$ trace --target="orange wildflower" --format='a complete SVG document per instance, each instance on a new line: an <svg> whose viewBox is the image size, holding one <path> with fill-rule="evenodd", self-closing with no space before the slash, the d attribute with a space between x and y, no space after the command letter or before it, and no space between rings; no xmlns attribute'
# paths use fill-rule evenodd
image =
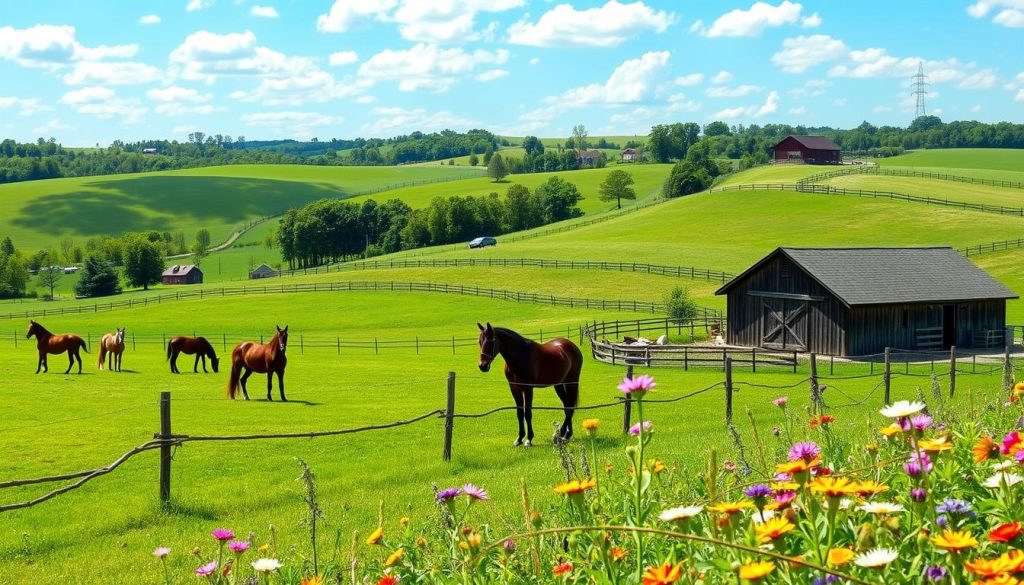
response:
<svg viewBox="0 0 1024 585"><path fill-rule="evenodd" d="M667 563L658 567L648 567L642 577L642 585L671 585L681 578L682 574L681 568L681 564L673 565Z"/></svg>
<svg viewBox="0 0 1024 585"><path fill-rule="evenodd" d="M822 415L816 418L812 418L809 422L810 427L826 426L830 423L834 422L835 418L831 415Z"/></svg>
<svg viewBox="0 0 1024 585"><path fill-rule="evenodd" d="M612 546L610 550L610 556L613 561L620 561L624 559L628 556L628 551L624 548Z"/></svg>
<svg viewBox="0 0 1024 585"><path fill-rule="evenodd" d="M761 561L757 562L753 562L742 565L739 569L739 578L752 581L757 581L762 579L775 570L775 565L768 561Z"/></svg>
<svg viewBox="0 0 1024 585"><path fill-rule="evenodd" d="M971 573L979 577L986 578L996 577L1010 571L1011 565L1008 561L1005 555L991 559L978 558L973 561L968 561L964 563L965 568Z"/></svg>
<svg viewBox="0 0 1024 585"><path fill-rule="evenodd" d="M367 545L374 545L379 544L383 536L383 526L378 526L370 535L367 539L366 542Z"/></svg>
<svg viewBox="0 0 1024 585"><path fill-rule="evenodd" d="M565 562L557 565L553 567L552 572L553 575L556 576L562 575L571 572L573 569L573 564L570 562Z"/></svg>
<svg viewBox="0 0 1024 585"><path fill-rule="evenodd" d="M823 494L830 498L836 498L851 495L856 493L856 485L846 478L826 477L817 477L810 484L811 492Z"/></svg>
<svg viewBox="0 0 1024 585"><path fill-rule="evenodd" d="M1000 542L1004 543L1009 542L1024 532L1020 522L1013 522L1003 524L990 531L989 535L989 539L994 542Z"/></svg>
<svg viewBox="0 0 1024 585"><path fill-rule="evenodd" d="M754 507L753 503L746 501L738 501L736 502L722 502L708 506L708 510L728 515L732 515L745 509L749 509Z"/></svg>
<svg viewBox="0 0 1024 585"><path fill-rule="evenodd" d="M829 550L827 558L829 564L837 567L845 565L852 561L856 555L851 549L845 548L834 548Z"/></svg>
<svg viewBox="0 0 1024 585"><path fill-rule="evenodd" d="M755 531L761 543L768 543L780 538L789 532L795 529L795 525L783 516L777 516L766 521L759 525L755 526Z"/></svg>
<svg viewBox="0 0 1024 585"><path fill-rule="evenodd" d="M861 481L853 482L853 489L858 495L865 498L889 491L890 487L871 480L867 480L865 481Z"/></svg>
<svg viewBox="0 0 1024 585"><path fill-rule="evenodd" d="M968 549L976 547L978 543L977 539L968 531L956 531L946 529L942 534L932 537L932 541L935 546L946 550L959 552Z"/></svg>
<svg viewBox="0 0 1024 585"><path fill-rule="evenodd" d="M973 458L976 463L980 463L999 455L999 447L990 436L984 435L976 442L972 448L972 452Z"/></svg>
<svg viewBox="0 0 1024 585"><path fill-rule="evenodd" d="M816 467L820 464L820 458L816 457L809 462L802 459L776 464L776 472L791 475L802 472L806 472Z"/></svg>
<svg viewBox="0 0 1024 585"><path fill-rule="evenodd" d="M301 585L323 585L324 581L322 576L314 576L309 578L303 579L301 581Z"/></svg>
<svg viewBox="0 0 1024 585"><path fill-rule="evenodd" d="M903 431L899 424L893 423L879 430L880 434L886 437L891 437L902 432Z"/></svg>
<svg viewBox="0 0 1024 585"><path fill-rule="evenodd" d="M596 486L596 480L591 478L580 480L573 480L557 484L554 488L556 492L567 495L574 494L579 494Z"/></svg>

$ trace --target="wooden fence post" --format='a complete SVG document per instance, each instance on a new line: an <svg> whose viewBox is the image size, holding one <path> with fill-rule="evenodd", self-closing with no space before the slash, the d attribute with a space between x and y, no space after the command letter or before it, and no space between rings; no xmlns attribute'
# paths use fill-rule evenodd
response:
<svg viewBox="0 0 1024 585"><path fill-rule="evenodd" d="M631 397L628 393L624 399L623 433L628 434L631 424ZM626 379L632 379L634 374L632 365L628 365L626 371Z"/></svg>
<svg viewBox="0 0 1024 585"><path fill-rule="evenodd" d="M950 398L954 397L956 381L956 345L950 347L950 351L949 392Z"/></svg>
<svg viewBox="0 0 1024 585"><path fill-rule="evenodd" d="M890 404L891 378L890 348L886 347L884 351L884 370L883 374L884 392L884 404L886 405Z"/></svg>
<svg viewBox="0 0 1024 585"><path fill-rule="evenodd" d="M19 332L15 331L13 336L14 342L14 347L17 348L18 346L18 333Z"/></svg>
<svg viewBox="0 0 1024 585"><path fill-rule="evenodd" d="M816 414L822 414L820 390L818 384L818 379L816 357L816 353L813 352L809 354L809 377L811 389L812 411Z"/></svg>
<svg viewBox="0 0 1024 585"><path fill-rule="evenodd" d="M732 377L732 357L726 357L725 362L725 385L726 399L725 412L726 424L731 423L732 415L733 390Z"/></svg>
<svg viewBox="0 0 1024 585"><path fill-rule="evenodd" d="M160 449L159 496L162 505L166 505L170 500L171 478L171 446L170 442L171 436L171 404L169 391L162 391L160 395L160 431L159 438L162 442Z"/></svg>
<svg viewBox="0 0 1024 585"><path fill-rule="evenodd" d="M445 415L445 428L443 452L443 461L451 461L454 419L455 399L455 372L449 371L447 381L447 395Z"/></svg>

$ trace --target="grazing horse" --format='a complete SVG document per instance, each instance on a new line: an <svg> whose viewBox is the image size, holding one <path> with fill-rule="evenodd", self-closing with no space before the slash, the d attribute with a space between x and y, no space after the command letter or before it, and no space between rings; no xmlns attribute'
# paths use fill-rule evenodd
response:
<svg viewBox="0 0 1024 585"><path fill-rule="evenodd" d="M227 396L234 400L239 383L245 399L250 400L246 387L246 381L253 372L268 374L267 383L267 401L272 401L271 395L273 376L277 373L281 400L286 401L283 378L287 362L286 351L288 336L288 326L283 329L276 325L277 332L267 344L259 344L252 342L243 342L235 346L231 355L232 364Z"/></svg>
<svg viewBox="0 0 1024 585"><path fill-rule="evenodd" d="M27 331L26 338L30 338L34 335L37 339L38 361L36 375L41 371L48 372L47 355L68 352L69 364L65 374L69 373L77 359L78 364L78 373L82 374L82 361L78 350L83 349L88 352L85 341L79 336L72 334L55 335L33 320Z"/></svg>
<svg viewBox="0 0 1024 585"><path fill-rule="evenodd" d="M488 372L495 357L501 355L505 362L505 376L516 404L519 434L514 446L531 446L534 436L532 424L532 409L534 388L553 386L564 407L564 420L558 432L557 439L563 441L571 439L573 433L572 420L575 408L578 404L580 375L584 356L573 342L564 338L557 338L545 343L533 342L506 328L494 327L489 323L485 327L478 322L480 355L479 369L483 372Z"/></svg>
<svg viewBox="0 0 1024 585"><path fill-rule="evenodd" d="M98 361L98 366L101 371L104 366L104 362L109 358L108 370L120 372L122 359L125 348L124 338L125 336L125 328L118 328L115 333L109 333L104 335L101 340L100 345Z"/></svg>
<svg viewBox="0 0 1024 585"><path fill-rule="evenodd" d="M208 356L215 374L219 371L219 360L211 344L203 337L174 336L169 342L167 348L167 358L170 363L171 373L180 373L176 365L176 361L180 353L196 356L194 366L194 373L198 373L198 366L201 358L205 374L207 373L206 362Z"/></svg>

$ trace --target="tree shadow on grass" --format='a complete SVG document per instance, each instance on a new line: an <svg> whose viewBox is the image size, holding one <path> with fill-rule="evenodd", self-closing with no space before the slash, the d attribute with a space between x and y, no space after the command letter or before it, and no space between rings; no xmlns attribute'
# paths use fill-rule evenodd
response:
<svg viewBox="0 0 1024 585"><path fill-rule="evenodd" d="M192 223L240 223L257 216L276 214L321 198L346 198L356 195L334 185L294 181L247 178L172 176L147 176L117 180L97 181L78 191L41 196L25 206L10 222L24 228L85 237L134 231L174 231L181 223L181 217Z"/></svg>

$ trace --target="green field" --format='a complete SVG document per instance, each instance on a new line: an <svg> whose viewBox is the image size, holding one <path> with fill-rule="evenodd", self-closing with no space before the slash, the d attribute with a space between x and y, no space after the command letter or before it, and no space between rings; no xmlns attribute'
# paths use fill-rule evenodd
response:
<svg viewBox="0 0 1024 585"><path fill-rule="evenodd" d="M1024 151L1011 149L936 149L934 150L920 150L896 157L876 159L879 164L885 166L932 167L951 169L983 169L1021 172L1024 168Z"/></svg>
<svg viewBox="0 0 1024 585"><path fill-rule="evenodd" d="M844 188L892 192L917 196L931 197L946 200L1016 208L1024 208L1024 189L1014 189L936 179L911 177L897 177L873 175L847 175L826 180L826 184Z"/></svg>
<svg viewBox="0 0 1024 585"><path fill-rule="evenodd" d="M85 374L63 376L64 356L51 356L51 374L35 376L34 347L23 338L26 319L0 319L0 346L7 357L0 369L12 383L5 390L0 442L7 454L0 481L98 467L151 438L158 426L157 392L172 391L173 432L192 435L222 435L338 429L405 419L443 407L447 372L456 371L457 411L470 414L512 404L500 368L485 375L478 370L479 349L460 341L454 351L446 340L475 337L478 320L529 332L576 337L580 323L648 315L509 302L471 296L397 292L321 292L219 297L39 319L54 331L77 331L94 342L101 332L125 325L130 343L122 374L95 371L96 352L86 355ZM538 411L533 418L538 439L534 449L513 449L514 413L456 421L453 462L441 462L442 422L433 418L409 427L332 438L187 443L174 453L173 508L161 513L157 503L157 454L149 451L83 488L26 510L0 513L0 584L44 581L93 583L158 582L161 577L149 551L163 544L175 550L171 566L187 579L196 565L186 552L196 545L209 546L208 531L225 525L265 543L270 523L276 527L279 554L309 553L295 457L308 461L316 473L328 522L322 546L328 551L338 530L345 561L353 530L364 537L376 524L379 501L384 501L387 527L410 515L414 528L435 522L432 487L478 483L492 493L481 515L502 535L519 520L519 478L543 511L559 501L549 487L563 476L548 439L557 411ZM455 258L534 258L652 263L738 272L778 246L967 245L1019 237L1023 218L905 202L772 191L703 193L628 212L595 224L470 252L462 246L407 252L396 257ZM272 279L266 285L351 281L439 282L565 296L658 301L674 286L684 286L701 305L723 308L723 299L712 295L719 283L630 272L475 266L362 270ZM270 335L275 324L290 326L287 404L264 401L265 376L250 379L251 403L224 399L226 375L169 374L163 352L162 339L175 333L208 335L222 356L236 341ZM656 405L646 413L656 426L655 454L678 476L700 473L709 447L717 448L720 459L736 460L737 453L723 426L723 394L719 388L677 404ZM777 369L736 372L735 421L754 459L747 408L764 436L778 420L770 399L785 392L796 410L807 406L806 364L796 374ZM874 441L864 421L881 405L879 365L820 362L821 376L865 376L829 380L825 398L835 408L837 434ZM260 244L272 221L245 234L234 247L206 258L209 291L255 264L278 256ZM1019 191L924 179L852 175L836 181L872 180L871 188L936 196L945 190L991 200L1016 196ZM669 398L721 382L720 370L645 369L659 380L656 398ZM439 195L483 195L494 189L486 178L378 193L374 198L400 196L416 207ZM583 405L613 401L623 370L588 359L583 376ZM1000 386L1000 373L958 376L957 410L987 405ZM970 258L1012 289L1023 293L1022 249ZM892 400L909 399L930 391L931 363L896 368ZM603 422L597 456L621 466L620 407L596 412ZM760 167L730 176L729 183L792 182L820 167ZM588 215L610 208L595 197L603 171L561 173L583 190ZM670 166L636 165L639 195L655 195ZM0 313L95 304L95 301L0 302ZM46 485L0 490L0 504L41 495ZM156 287L151 292L132 291L112 300L143 299L175 289ZM1024 323L1024 302L1010 301L1008 323ZM551 390L539 390L536 405L554 407L559 404ZM547 177L527 174L499 185L502 190L516 180L534 187ZM1011 171L950 165L959 174ZM380 553L360 547L360 562L379 562ZM419 339L423 348L387 346ZM178 367L190 373L191 360L183 355ZM973 164L970 151L954 163Z"/></svg>
<svg viewBox="0 0 1024 585"><path fill-rule="evenodd" d="M325 197L348 197L364 191L439 179L464 177L474 172L464 169L405 167L318 167L294 165L234 165L142 174L45 180L0 185L0 200L5 208L0 223L0 234L9 235L20 249L31 250L57 245L62 237L73 237L81 246L88 237L146 230L184 231L189 238L200 228L208 228L215 243L223 241L243 223L268 214L278 214L289 208Z"/></svg>

